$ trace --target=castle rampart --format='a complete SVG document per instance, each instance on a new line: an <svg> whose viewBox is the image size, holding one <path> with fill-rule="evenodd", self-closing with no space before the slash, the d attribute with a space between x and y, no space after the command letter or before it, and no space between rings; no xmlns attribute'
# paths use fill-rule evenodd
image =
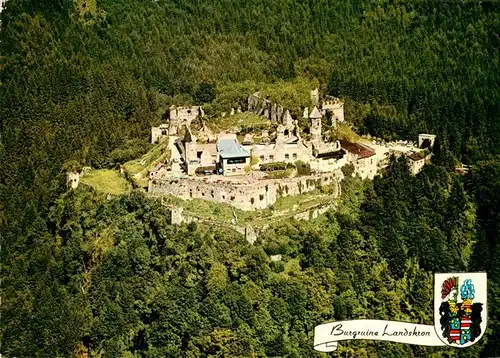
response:
<svg viewBox="0 0 500 358"><path fill-rule="evenodd" d="M228 204L244 211L259 210L265 209L273 205L279 197L294 196L312 191L320 186L334 185L334 190L333 197L340 195L340 182L342 174L339 170L339 172L317 175L306 176L286 179L263 180L252 183L244 184L232 182L208 182L193 178L179 178L167 177L153 178L149 183L148 192L152 195L160 195L169 194L187 200L196 198L211 201Z"/></svg>

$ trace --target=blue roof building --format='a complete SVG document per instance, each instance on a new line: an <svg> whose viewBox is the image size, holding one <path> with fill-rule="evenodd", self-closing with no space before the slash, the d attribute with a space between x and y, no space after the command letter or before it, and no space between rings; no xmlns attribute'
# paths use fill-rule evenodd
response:
<svg viewBox="0 0 500 358"><path fill-rule="evenodd" d="M236 139L220 139L217 144L217 151L222 159L239 158L243 158L250 157L250 153L245 149L243 147Z"/></svg>
<svg viewBox="0 0 500 358"><path fill-rule="evenodd" d="M237 140L233 138L228 138L224 139L220 139L217 144L217 151L220 158L220 164L223 170L224 175L241 175L245 174L245 167L250 164L250 153L239 144Z"/></svg>

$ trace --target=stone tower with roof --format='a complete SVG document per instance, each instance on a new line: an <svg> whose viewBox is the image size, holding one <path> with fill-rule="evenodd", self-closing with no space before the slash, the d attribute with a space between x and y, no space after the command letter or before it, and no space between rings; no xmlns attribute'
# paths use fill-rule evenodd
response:
<svg viewBox="0 0 500 358"><path fill-rule="evenodd" d="M320 112L316 106L315 106L309 115L311 122L310 132L311 136L311 141L321 141L322 137L321 128L321 124L322 116Z"/></svg>

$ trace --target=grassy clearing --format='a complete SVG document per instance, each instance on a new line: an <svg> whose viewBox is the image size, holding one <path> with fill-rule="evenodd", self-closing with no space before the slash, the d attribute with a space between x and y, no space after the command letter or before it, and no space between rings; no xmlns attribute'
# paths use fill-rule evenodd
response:
<svg viewBox="0 0 500 358"><path fill-rule="evenodd" d="M288 169L284 170L277 170L269 172L268 173L268 178L271 179L279 179L288 178L292 177L295 172L295 170L293 169Z"/></svg>
<svg viewBox="0 0 500 358"><path fill-rule="evenodd" d="M255 114L246 112L238 113L232 115L228 115L224 117L220 117L214 120L208 121L207 124L208 126L214 133L223 131L227 131L231 129L238 128L240 129L245 127L250 128L270 128L272 124L270 121L263 118Z"/></svg>
<svg viewBox="0 0 500 358"><path fill-rule="evenodd" d="M170 158L170 151L168 148L168 140L163 140L140 158L127 162L123 166L124 169L127 175L137 187L148 187L148 179L149 171L154 168L158 164Z"/></svg>
<svg viewBox="0 0 500 358"><path fill-rule="evenodd" d="M316 188L314 191L307 193L295 196L280 197L272 207L262 211L252 212L253 216L248 218L247 224L255 226L272 225L284 222L299 213L310 210L317 207L326 205L333 202L335 200L330 194L324 194L322 190Z"/></svg>
<svg viewBox="0 0 500 358"><path fill-rule="evenodd" d="M252 216L253 212L245 212L232 207L232 206L225 204L208 201L200 199L185 200L169 195L165 195L163 198L163 203L178 206L183 208L186 214L205 219L210 219L215 221L230 222L234 217L235 213L239 221L245 220Z"/></svg>
<svg viewBox="0 0 500 358"><path fill-rule="evenodd" d="M337 126L335 133L338 140L346 140L354 143L358 142L367 141L364 139L356 133L351 124L347 123L343 122L345 123L339 123Z"/></svg>
<svg viewBox="0 0 500 358"><path fill-rule="evenodd" d="M320 192L317 188L311 192L295 196L290 196L282 197L278 198L276 202L273 206L275 210L280 211L294 211L298 209L302 209L303 205L308 202L313 201L313 202L317 200Z"/></svg>
<svg viewBox="0 0 500 358"><path fill-rule="evenodd" d="M88 185L92 187L96 190L103 193L108 194L119 195L127 193L131 190L130 186L126 179L121 175L117 171L108 169L102 170L93 170L88 172L81 178L80 182L84 184Z"/></svg>
<svg viewBox="0 0 500 358"><path fill-rule="evenodd" d="M166 194L162 199L164 204L174 205L183 208L185 214L197 217L203 219L209 219L218 222L230 223L236 214L238 224L246 224L256 220L260 220L271 217L274 212L270 209L255 211L243 211L226 204L207 201L200 199L184 200Z"/></svg>

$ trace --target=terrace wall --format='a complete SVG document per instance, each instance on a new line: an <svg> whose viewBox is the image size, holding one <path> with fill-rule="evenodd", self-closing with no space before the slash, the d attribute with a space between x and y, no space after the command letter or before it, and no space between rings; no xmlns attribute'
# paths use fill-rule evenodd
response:
<svg viewBox="0 0 500 358"><path fill-rule="evenodd" d="M227 181L225 182L207 182L192 178L152 178L149 183L148 192L152 195L163 195L167 194L175 196L185 200L195 199L195 198L227 204L244 211L259 210L265 209L273 205L279 197L294 196L312 191L320 186L334 185L333 197L340 195L340 182L343 173L339 172L285 179L273 180L264 180L253 183L245 184L239 184Z"/></svg>

